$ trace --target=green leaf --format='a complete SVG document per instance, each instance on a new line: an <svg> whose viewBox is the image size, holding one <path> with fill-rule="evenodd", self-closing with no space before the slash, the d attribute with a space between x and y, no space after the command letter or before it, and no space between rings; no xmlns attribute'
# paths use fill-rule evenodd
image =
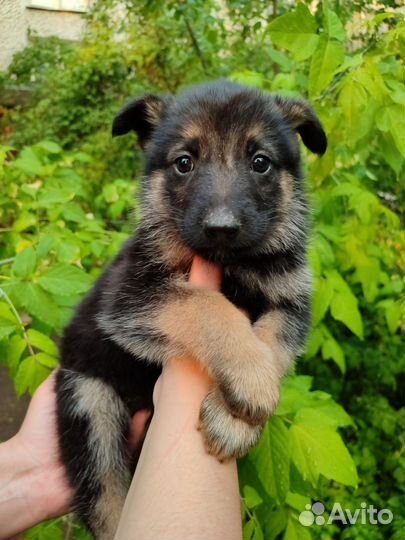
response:
<svg viewBox="0 0 405 540"><path fill-rule="evenodd" d="M12 266L12 270L15 276L22 278L25 278L31 275L36 270L37 260L35 250L31 247L30 247L18 253Z"/></svg>
<svg viewBox="0 0 405 540"><path fill-rule="evenodd" d="M13 229L17 232L21 232L36 225L37 224L37 220L35 215L28 212L22 212L13 225Z"/></svg>
<svg viewBox="0 0 405 540"><path fill-rule="evenodd" d="M50 520L42 523L32 528L24 534L24 540L62 540L66 537L63 533L63 527L62 523L58 520ZM74 532L72 536L75 540L79 537Z"/></svg>
<svg viewBox="0 0 405 540"><path fill-rule="evenodd" d="M14 162L14 166L29 176L33 176L40 175L43 169L42 163L32 148L27 147L22 150L20 155Z"/></svg>
<svg viewBox="0 0 405 540"><path fill-rule="evenodd" d="M300 512L304 507L305 509L305 505L310 503L311 499L307 496L302 495L298 493L290 492L289 492L286 499L286 503L292 508L299 511Z"/></svg>
<svg viewBox="0 0 405 540"><path fill-rule="evenodd" d="M294 58L299 61L309 58L313 53L317 45L319 37L316 33L317 29L316 21L305 4L299 3L296 9L287 13L287 14L277 18L268 25L268 31L274 44L292 52Z"/></svg>
<svg viewBox="0 0 405 540"><path fill-rule="evenodd" d="M78 204L71 202L65 205L62 212L63 217L68 221L72 221L76 223L85 223L87 220L86 216L82 208Z"/></svg>
<svg viewBox="0 0 405 540"><path fill-rule="evenodd" d="M287 523L286 531L284 535L283 540L311 540L312 536L311 535L308 527L304 526L299 522L295 513L290 512ZM305 509L305 505L302 509L303 510Z"/></svg>
<svg viewBox="0 0 405 540"><path fill-rule="evenodd" d="M0 340L8 336L20 328L20 326L17 321L14 315L11 311L10 306L4 302L0 302ZM0 294L3 292L0 288Z"/></svg>
<svg viewBox="0 0 405 540"><path fill-rule="evenodd" d="M15 323L4 318L0 316L0 340L8 336L12 333L18 329L18 325Z"/></svg>
<svg viewBox="0 0 405 540"><path fill-rule="evenodd" d="M317 326L324 317L330 305L331 300L333 296L333 289L327 279L320 278L316 280L315 286L315 290L312 301L312 309L313 325Z"/></svg>
<svg viewBox="0 0 405 540"><path fill-rule="evenodd" d="M394 171L398 176L404 164L404 160L401 154L397 149L393 141L391 134L385 133L381 139L380 144L383 158Z"/></svg>
<svg viewBox="0 0 405 540"><path fill-rule="evenodd" d="M21 362L14 380L16 390L18 397L29 391L32 395L39 385L47 378L50 373L49 369L41 364L33 357L28 357Z"/></svg>
<svg viewBox="0 0 405 540"><path fill-rule="evenodd" d="M51 338L44 334L36 330L31 328L27 332L28 337L31 344L36 348L44 352L57 357L59 353L59 349L55 343Z"/></svg>
<svg viewBox="0 0 405 540"><path fill-rule="evenodd" d="M310 359L314 357L319 351L324 340L324 336L322 331L320 327L312 329L308 339L305 351L305 355L304 355L306 359Z"/></svg>
<svg viewBox="0 0 405 540"><path fill-rule="evenodd" d="M37 147L43 150L49 154L58 154L62 152L64 150L57 143L50 141L49 141L43 140L45 141L41 141L35 145Z"/></svg>
<svg viewBox="0 0 405 540"><path fill-rule="evenodd" d="M254 488L248 485L245 485L243 489L243 497L245 501L246 506L250 509L252 509L261 504L262 504L263 500Z"/></svg>
<svg viewBox="0 0 405 540"><path fill-rule="evenodd" d="M346 33L343 25L338 16L335 12L328 8L328 2L323 0L322 5L323 17L324 29L328 36L342 42L346 40Z"/></svg>
<svg viewBox="0 0 405 540"><path fill-rule="evenodd" d="M31 283L20 283L14 290L20 304L26 308L30 315L36 317L50 326L55 328L59 328L59 324L60 314L57 306L52 297L37 284Z"/></svg>
<svg viewBox="0 0 405 540"><path fill-rule="evenodd" d="M59 363L57 358L48 354L43 352L38 352L40 353L35 354L35 360L40 364L45 367L52 369L58 367Z"/></svg>
<svg viewBox="0 0 405 540"><path fill-rule="evenodd" d="M0 300L0 318L4 319L6 324L7 323L17 324L16 318L14 314L12 312L8 303L2 302ZM3 292L1 288L0 289L0 297L2 296Z"/></svg>
<svg viewBox="0 0 405 540"><path fill-rule="evenodd" d="M363 257L357 264L356 270L353 277L357 281L361 283L364 295L367 301L370 303L374 302L378 294L378 287L381 277L381 268L379 259L372 257Z"/></svg>
<svg viewBox="0 0 405 540"><path fill-rule="evenodd" d="M74 193L67 189L55 188L53 189L49 189L46 191L44 191L38 199L38 203L40 207L45 208L51 208L58 204L64 204L71 200L74 196Z"/></svg>
<svg viewBox="0 0 405 540"><path fill-rule="evenodd" d="M259 88L263 88L264 80L265 80L262 74L255 72L247 70L242 70L244 71L239 71L232 73L231 80L232 80L241 84L244 84L248 86L253 86Z"/></svg>
<svg viewBox="0 0 405 540"><path fill-rule="evenodd" d="M320 36L318 44L312 58L309 76L308 89L309 95L312 97L319 95L329 84L332 80L338 67L343 63L344 57L344 48L341 43L334 40L330 40L326 34Z"/></svg>
<svg viewBox="0 0 405 540"><path fill-rule="evenodd" d="M317 234L314 240L313 244L319 257L320 262L322 267L327 268L335 265L335 255L331 245L329 241L321 234Z"/></svg>
<svg viewBox="0 0 405 540"><path fill-rule="evenodd" d="M258 446L252 450L249 457L252 461L258 475L262 480L265 488L272 499L279 503L283 502L289 489L289 475L290 465L289 442L289 432L284 423L280 418L274 416L265 427L262 437Z"/></svg>
<svg viewBox="0 0 405 540"><path fill-rule="evenodd" d="M361 116L369 103L369 98L367 93L363 86L355 79L355 74L353 74L344 79L339 96L338 101L341 108L349 129L352 133L357 131Z"/></svg>
<svg viewBox="0 0 405 540"><path fill-rule="evenodd" d="M305 407L298 411L295 417L295 421L299 423L303 423L317 427L326 427L335 429L340 426L354 425L349 415L337 404L331 400L329 406Z"/></svg>
<svg viewBox="0 0 405 540"><path fill-rule="evenodd" d="M57 258L60 262L69 264L80 259L80 247L76 244L62 239L58 245L56 249Z"/></svg>
<svg viewBox="0 0 405 540"><path fill-rule="evenodd" d="M322 356L325 361L330 359L334 360L337 365L340 369L342 373L345 373L346 367L345 359L343 350L333 337L329 337L325 339L322 345Z"/></svg>
<svg viewBox="0 0 405 540"><path fill-rule="evenodd" d="M3 348L3 356L1 359L5 363L13 377L15 376L22 355L26 348L26 342L20 334L16 334L7 339L5 344Z"/></svg>
<svg viewBox="0 0 405 540"><path fill-rule="evenodd" d="M389 126L390 132L398 150L405 159L405 137L403 119L405 112L405 107L400 105L394 105L387 108L386 113L388 116Z"/></svg>
<svg viewBox="0 0 405 540"><path fill-rule="evenodd" d="M244 524L243 529L243 539L246 540L264 540L264 538L259 521L256 519L251 519Z"/></svg>
<svg viewBox="0 0 405 540"><path fill-rule="evenodd" d="M331 313L334 319L340 321L356 335L361 339L363 339L363 325L361 315L358 306L357 300L351 292L336 292L333 297L331 303Z"/></svg>
<svg viewBox="0 0 405 540"><path fill-rule="evenodd" d="M50 235L42 235L37 246L37 255L39 259L41 259L45 258L48 254L52 247L54 242L54 238Z"/></svg>
<svg viewBox="0 0 405 540"><path fill-rule="evenodd" d="M339 434L330 428L325 426L315 426L311 423L303 422L296 422L290 429L292 441L292 458L296 466L305 480L309 480L316 488L320 474L331 480L334 480L343 484L356 487L358 482L356 469L352 459Z"/></svg>
<svg viewBox="0 0 405 540"><path fill-rule="evenodd" d="M43 273L40 277L39 280L40 285L46 290L57 295L72 295L86 292L91 287L92 281L91 277L82 270L77 267L64 264L59 264Z"/></svg>
<svg viewBox="0 0 405 540"><path fill-rule="evenodd" d="M397 330L400 324L402 317L402 313L403 311L399 303L392 300L386 306L385 310L385 314L387 325L391 334L394 334Z"/></svg>

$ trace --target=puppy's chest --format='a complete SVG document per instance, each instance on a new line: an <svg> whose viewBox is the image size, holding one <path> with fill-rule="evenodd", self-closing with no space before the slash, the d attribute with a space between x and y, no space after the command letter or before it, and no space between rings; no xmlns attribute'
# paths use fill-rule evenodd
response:
<svg viewBox="0 0 405 540"><path fill-rule="evenodd" d="M248 312L253 323L270 308L270 302L263 292L259 282L260 277L253 272L242 269L237 269L225 267L223 273L222 292L230 301L238 307Z"/></svg>

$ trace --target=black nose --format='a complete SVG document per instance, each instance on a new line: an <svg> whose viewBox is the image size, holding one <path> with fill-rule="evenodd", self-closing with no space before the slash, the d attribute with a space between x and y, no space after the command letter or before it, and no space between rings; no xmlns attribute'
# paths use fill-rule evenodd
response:
<svg viewBox="0 0 405 540"><path fill-rule="evenodd" d="M234 240L238 235L241 229L241 224L240 222L231 210L225 207L221 207L209 212L203 223L203 229L207 238L216 242L224 242Z"/></svg>

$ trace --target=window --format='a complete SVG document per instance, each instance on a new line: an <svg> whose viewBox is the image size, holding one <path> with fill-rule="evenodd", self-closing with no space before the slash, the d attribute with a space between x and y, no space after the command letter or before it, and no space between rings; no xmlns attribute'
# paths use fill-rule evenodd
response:
<svg viewBox="0 0 405 540"><path fill-rule="evenodd" d="M26 5L30 8L44 9L49 10L63 11L84 12L88 11L89 4L89 0L28 0Z"/></svg>

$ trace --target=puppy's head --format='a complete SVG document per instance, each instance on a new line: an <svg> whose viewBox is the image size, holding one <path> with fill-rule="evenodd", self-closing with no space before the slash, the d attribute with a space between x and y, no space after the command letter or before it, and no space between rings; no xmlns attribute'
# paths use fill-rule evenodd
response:
<svg viewBox="0 0 405 540"><path fill-rule="evenodd" d="M132 130L137 133L139 142L147 156L146 198L148 209L176 228L187 246L209 260L226 262L254 252L282 248L305 232L305 202L300 175L300 155L297 133L312 152L324 154L327 144L325 133L313 110L305 102L266 95L256 90L227 82L222 82L195 87L176 98L166 97L146 96L127 105L114 120L113 135L122 135Z"/></svg>

